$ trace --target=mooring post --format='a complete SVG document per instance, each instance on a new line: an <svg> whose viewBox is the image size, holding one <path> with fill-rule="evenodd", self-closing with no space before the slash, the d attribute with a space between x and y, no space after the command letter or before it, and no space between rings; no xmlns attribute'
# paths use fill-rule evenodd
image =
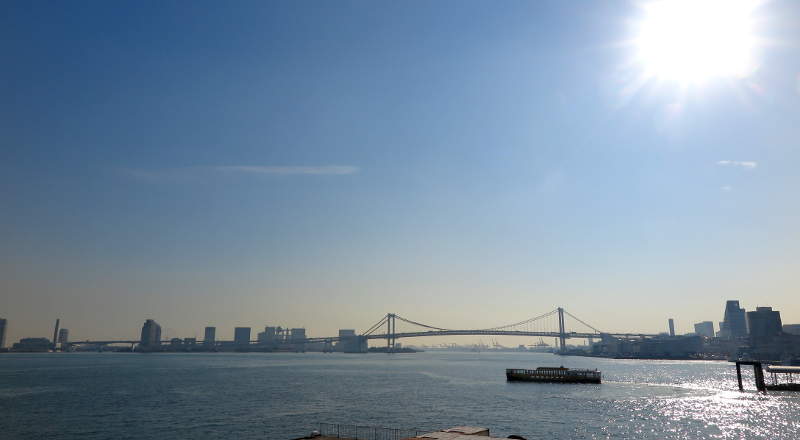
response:
<svg viewBox="0 0 800 440"><path fill-rule="evenodd" d="M766 393L766 389L762 365L760 362L754 362L754 371L755 375L756 385L758 391Z"/></svg>
<svg viewBox="0 0 800 440"><path fill-rule="evenodd" d="M741 364L737 360L736 365L736 369L737 379L739 391L744 391L742 382L741 369Z"/></svg>

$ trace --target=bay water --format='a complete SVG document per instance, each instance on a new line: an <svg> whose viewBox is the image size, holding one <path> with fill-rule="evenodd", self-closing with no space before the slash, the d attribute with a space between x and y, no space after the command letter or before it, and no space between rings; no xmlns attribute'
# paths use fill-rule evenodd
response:
<svg viewBox="0 0 800 440"><path fill-rule="evenodd" d="M559 356L545 352L427 352L403 354L241 353L145 354L127 353L0 354L0 439L265 439L286 440L317 430L320 422L434 430L459 425L487 426L496 437L517 434L532 439L612 438L660 439L741 438L800 439L800 393L755 393L751 370L745 368L745 393L737 390L734 365L719 361L678 361L622 360ZM602 385L510 383L505 380L504 369L562 365L573 368L598 368L603 374Z"/></svg>

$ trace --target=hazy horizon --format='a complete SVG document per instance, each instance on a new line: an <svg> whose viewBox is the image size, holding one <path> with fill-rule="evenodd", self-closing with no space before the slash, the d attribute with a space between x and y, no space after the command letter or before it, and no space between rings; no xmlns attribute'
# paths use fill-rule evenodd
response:
<svg viewBox="0 0 800 440"><path fill-rule="evenodd" d="M679 334L690 332L697 321L721 322L726 300L737 299L748 311L766 305L780 311L784 324L800 323L800 205L796 189L800 188L800 3L784 0L758 3L752 65L731 77L708 71L703 79L676 80L685 70L645 75L631 42L643 13L640 2L369 2L105 3L6 2L0 6L2 46L7 63L0 75L1 110L0 273L0 318L8 319L7 346L23 337L50 337L56 317L72 338L137 338L145 318L156 319L170 337L202 337L203 326L216 326L218 339L231 339L235 325L305 327L310 336L334 336L340 327L363 331L389 312L445 328L486 328L519 321L561 307L604 331L661 333L673 317ZM465 337L451 340L530 344L531 339ZM420 345L434 342L421 339L399 342Z"/></svg>

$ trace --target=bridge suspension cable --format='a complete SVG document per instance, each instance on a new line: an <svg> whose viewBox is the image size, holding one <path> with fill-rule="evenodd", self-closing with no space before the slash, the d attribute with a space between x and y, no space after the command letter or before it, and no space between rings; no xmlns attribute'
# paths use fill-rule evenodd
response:
<svg viewBox="0 0 800 440"><path fill-rule="evenodd" d="M383 316L378 322L369 328L369 329L362 333L362 335L367 336L365 335L370 335L379 328L383 326L387 320L387 316Z"/></svg>
<svg viewBox="0 0 800 440"><path fill-rule="evenodd" d="M368 336L372 335L380 329L385 327L388 321L390 322L395 319L399 320L411 325L439 332L464 331L488 332L495 331L511 331L510 329L517 328L522 326L529 325L528 331L531 331L530 325L539 321L543 321L539 325L548 327L552 325L552 321L546 321L547 318L556 317L559 313L559 309L555 309L543 314L521 321L513 323L489 328L475 329L449 329L426 324L411 320L395 314L388 314L384 316L377 322L361 334L364 336ZM572 314L562 309L563 313L590 329L596 333L602 333L601 331ZM395 332L392 323L391 330L387 330L387 334Z"/></svg>
<svg viewBox="0 0 800 440"><path fill-rule="evenodd" d="M569 311L564 310L564 313L581 323L587 327L593 330L597 333L602 333L601 331L592 326L585 322L568 312Z"/></svg>
<svg viewBox="0 0 800 440"><path fill-rule="evenodd" d="M432 326L420 323L404 318L398 315L395 315L396 318L407 323L418 326L438 331L449 331L453 329L438 328L440 327L438 327Z"/></svg>
<svg viewBox="0 0 800 440"><path fill-rule="evenodd" d="M551 316L557 313L557 310L553 310L549 312L526 320L511 324L490 328L482 329L479 329L485 331L501 330L523 325Z"/></svg>

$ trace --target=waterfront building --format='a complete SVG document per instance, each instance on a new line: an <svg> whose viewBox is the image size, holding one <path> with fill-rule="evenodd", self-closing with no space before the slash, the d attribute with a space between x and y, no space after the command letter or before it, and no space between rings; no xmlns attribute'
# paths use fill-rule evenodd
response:
<svg viewBox="0 0 800 440"><path fill-rule="evenodd" d="M204 345L208 346L212 346L215 345L215 335L216 329L215 327L207 326L206 328L205 326L204 339Z"/></svg>
<svg viewBox="0 0 800 440"><path fill-rule="evenodd" d="M357 335L355 330L351 329L339 329L339 341L336 346L335 350L339 352L350 353L365 353L368 349L366 337L360 336Z"/></svg>
<svg viewBox="0 0 800 440"><path fill-rule="evenodd" d="M291 328L290 338L292 342L303 342L306 338L306 332L305 328Z"/></svg>
<svg viewBox="0 0 800 440"><path fill-rule="evenodd" d="M65 328L61 328L59 331L58 336L57 343L61 345L62 349L68 344L69 340L69 330Z"/></svg>
<svg viewBox="0 0 800 440"><path fill-rule="evenodd" d="M784 324L782 327L783 332L789 334L796 335L800 335L800 324ZM0 345L1 348L3 346L1 345Z"/></svg>
<svg viewBox="0 0 800 440"><path fill-rule="evenodd" d="M170 341L170 345L172 349L176 349L181 347L183 342L181 338L176 338L171 338Z"/></svg>
<svg viewBox="0 0 800 440"><path fill-rule="evenodd" d="M140 347L143 349L152 349L161 346L161 326L152 319L147 319L142 328L140 340Z"/></svg>
<svg viewBox="0 0 800 440"><path fill-rule="evenodd" d="M192 348L192 347L196 346L197 341L196 338L192 337L193 338L184 338L183 341L184 346L188 348Z"/></svg>
<svg viewBox="0 0 800 440"><path fill-rule="evenodd" d="M714 325L712 321L705 321L698 323L694 324L695 334L705 337L712 338L714 337Z"/></svg>
<svg viewBox="0 0 800 440"><path fill-rule="evenodd" d="M681 336L671 337L665 335L652 338L636 339L622 339L605 334L601 336L601 341L591 346L591 351L593 355L628 358L675 359L681 359L696 358L703 350L703 338L699 336Z"/></svg>
<svg viewBox="0 0 800 440"><path fill-rule="evenodd" d="M356 331L351 329L339 329L339 341L336 345L336 351L347 353L351 353L358 352L358 349L356 337Z"/></svg>
<svg viewBox="0 0 800 440"><path fill-rule="evenodd" d="M277 331L280 327L265 326L264 332L258 332L257 339L260 344L267 344L274 345L277 341Z"/></svg>
<svg viewBox="0 0 800 440"><path fill-rule="evenodd" d="M266 326L265 329L265 342L271 344L279 342L280 337L282 333L282 329L280 326L276 327L272 326Z"/></svg>
<svg viewBox="0 0 800 440"><path fill-rule="evenodd" d="M48 352L52 347L51 341L46 338L23 338L17 343L13 344L12 351L25 352Z"/></svg>
<svg viewBox="0 0 800 440"><path fill-rule="evenodd" d="M728 339L735 339L748 336L747 327L745 314L745 310L739 306L739 300L727 300L726 305L723 322L720 325L720 337Z"/></svg>
<svg viewBox="0 0 800 440"><path fill-rule="evenodd" d="M250 341L251 327L236 327L234 333L234 345L249 345Z"/></svg>
<svg viewBox="0 0 800 440"><path fill-rule="evenodd" d="M669 335L672 337L676 336L675 335L674 320L673 318L669 318L668 321L669 331Z"/></svg>
<svg viewBox="0 0 800 440"><path fill-rule="evenodd" d="M5 346L6 335L7 325L7 320L2 318L0 318L0 349L4 348Z"/></svg>
<svg viewBox="0 0 800 440"><path fill-rule="evenodd" d="M756 311L751 311L746 313L749 334L752 341L757 342L766 342L770 341L782 333L782 325L779 311L775 311L770 307L757 307Z"/></svg>

